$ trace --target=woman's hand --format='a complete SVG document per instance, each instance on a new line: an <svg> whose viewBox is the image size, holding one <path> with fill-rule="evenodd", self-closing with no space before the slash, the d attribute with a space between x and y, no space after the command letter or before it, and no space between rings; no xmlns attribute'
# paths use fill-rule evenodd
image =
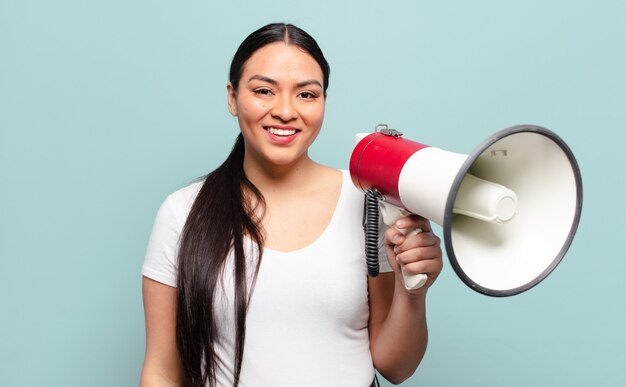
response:
<svg viewBox="0 0 626 387"><path fill-rule="evenodd" d="M442 252L439 238L433 234L428 219L415 215L409 215L398 219L385 233L386 252L394 273L382 273L378 277L370 279L370 341L373 362L378 372L394 384L401 383L413 374L424 356L428 340L428 333L426 319L426 293L442 270ZM408 290L405 286L402 270L407 274L426 274L427 280L420 288ZM411 233L418 228L423 231L419 233Z"/></svg>
<svg viewBox="0 0 626 387"><path fill-rule="evenodd" d="M406 289L410 294L424 294L437 278L443 267L442 252L440 245L440 239L433 233L429 220L417 215L409 215L396 221L385 233L385 240L387 256L391 266L396 274L396 281L404 281L402 271L405 275L420 274L427 274L427 280L424 285L416 289ZM416 229L422 229L420 233L410 233Z"/></svg>

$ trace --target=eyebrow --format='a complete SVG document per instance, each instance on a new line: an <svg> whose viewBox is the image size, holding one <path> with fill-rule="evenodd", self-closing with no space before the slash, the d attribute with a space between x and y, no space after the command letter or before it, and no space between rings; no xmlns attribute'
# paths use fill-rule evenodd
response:
<svg viewBox="0 0 626 387"><path fill-rule="evenodd" d="M248 79L248 82L253 80L257 80L269 83L273 85L278 85L278 81L275 80L266 76L256 74L258 75L254 75ZM322 88L322 84L317 80L313 79L302 81L296 84L297 87L304 87L310 85L317 85L321 88Z"/></svg>

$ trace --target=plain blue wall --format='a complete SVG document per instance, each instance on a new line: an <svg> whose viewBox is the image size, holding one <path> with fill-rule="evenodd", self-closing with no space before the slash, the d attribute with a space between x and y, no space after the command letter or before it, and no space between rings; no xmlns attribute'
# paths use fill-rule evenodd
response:
<svg viewBox="0 0 626 387"><path fill-rule="evenodd" d="M551 277L528 292L504 300L484 297L466 288L447 265L429 297L430 348L420 368L405 386L618 386L626 382L626 307L626 256L621 245L626 235L624 152L626 118L626 2L616 1L287 1L70 1L0 0L0 386L137 386L144 348L144 335L140 269L154 214L166 195L216 166L224 158L237 132L236 122L227 114L225 85L230 58L245 35L269 21L288 21L302 26L317 38L333 68L324 130L311 153L321 162L346 169L354 135L383 121L405 132L408 138L466 154L490 134L514 124L531 123L546 126L561 135L577 156L584 180L584 207L579 231L567 256Z"/></svg>

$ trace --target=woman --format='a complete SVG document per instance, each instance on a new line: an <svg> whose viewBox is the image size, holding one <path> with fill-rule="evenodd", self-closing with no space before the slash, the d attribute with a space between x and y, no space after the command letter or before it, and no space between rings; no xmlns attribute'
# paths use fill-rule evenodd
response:
<svg viewBox="0 0 626 387"><path fill-rule="evenodd" d="M232 61L227 89L229 112L238 119L241 132L227 160L203 180L171 194L159 209L142 270L147 345L141 386L370 386L376 371L395 384L413 374L425 352L427 337L424 296L443 266L438 238L433 234L428 221L415 215L401 219L385 233L386 252L378 278L367 278L364 258L362 220L363 196L351 183L347 173L311 161L307 152L322 127L330 69L314 38L293 25L270 24L252 33L241 44ZM427 273L429 280L422 288L408 292L403 285L400 265L408 272ZM424 232L406 238L399 230L421 228Z"/></svg>

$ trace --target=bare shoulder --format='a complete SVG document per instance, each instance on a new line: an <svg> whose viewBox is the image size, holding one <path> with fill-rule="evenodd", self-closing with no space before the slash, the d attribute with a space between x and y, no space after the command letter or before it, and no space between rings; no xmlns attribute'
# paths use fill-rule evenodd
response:
<svg viewBox="0 0 626 387"><path fill-rule="evenodd" d="M333 211L338 200L342 188L343 178L342 171L326 166L320 165L315 171L309 179L310 184L310 191L313 196L332 211Z"/></svg>
<svg viewBox="0 0 626 387"><path fill-rule="evenodd" d="M343 172L337 169L323 165L318 165L314 172L316 181L327 188L331 188L340 189L342 184L343 176Z"/></svg>

